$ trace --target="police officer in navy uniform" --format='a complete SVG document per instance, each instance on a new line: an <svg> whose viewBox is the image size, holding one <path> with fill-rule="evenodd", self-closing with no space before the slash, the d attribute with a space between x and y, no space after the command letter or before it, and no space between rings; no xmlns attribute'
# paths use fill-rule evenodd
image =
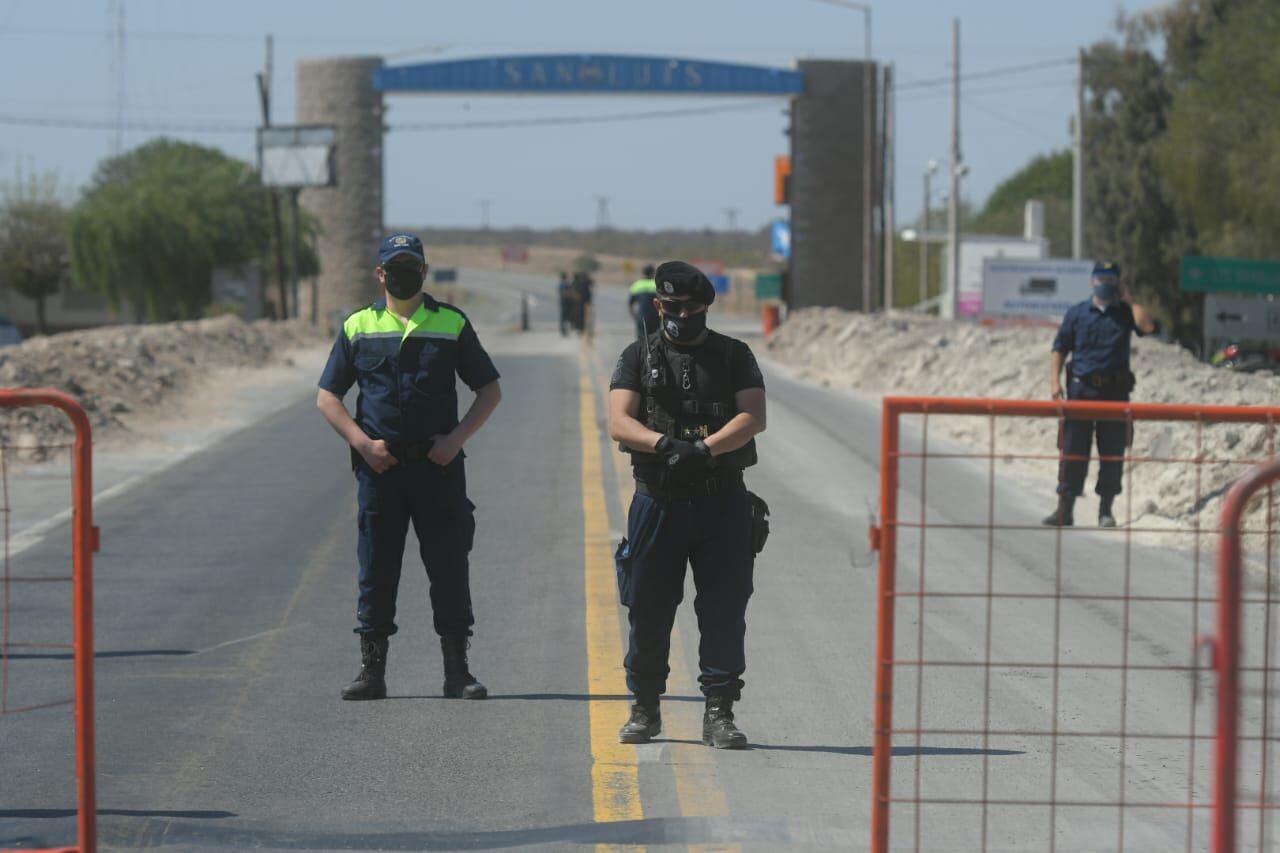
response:
<svg viewBox="0 0 1280 853"><path fill-rule="evenodd" d="M1131 303L1128 291L1121 280L1119 264L1102 260L1094 265L1091 281L1092 297L1071 307L1064 316L1052 346L1050 391L1053 399L1127 401L1135 380L1130 368L1130 333L1142 336L1156 331L1157 326L1143 306ZM1063 421L1057 509L1042 521L1046 526L1072 526L1074 501L1083 494L1089 459L1095 434L1099 456L1099 471L1096 488L1099 499L1099 527L1116 527L1112 503L1122 489L1123 460L1128 442L1128 423L1123 420L1085 420L1069 418ZM1068 354L1068 382L1065 395L1059 379Z"/></svg>
<svg viewBox="0 0 1280 853"><path fill-rule="evenodd" d="M317 405L330 425L348 442L358 487L359 591L357 617L362 666L355 680L341 692L345 700L365 700L386 698L385 670L390 636L396 633L396 601L408 525L414 526L429 581L435 631L440 636L444 662L444 695L448 698L485 699L488 691L468 671L467 650L473 622L468 559L475 531L474 508L466 493L463 445L485 423L500 401L499 375L467 317L455 307L438 302L422 290L428 268L420 239L408 233L389 236L381 245L376 273L386 296L346 318L320 380ZM458 421L455 374L475 392L475 399L463 419ZM355 419L348 413L342 398L354 383L359 385Z"/></svg>
<svg viewBox="0 0 1280 853"><path fill-rule="evenodd" d="M630 718L619 734L623 743L645 743L661 731L659 696L666 691L671 629L683 592L686 564L691 565L697 594L694 604L701 636L699 648L700 684L706 700L702 742L718 748L744 748L748 739L734 723L733 705L740 697L745 661L745 612L753 587L752 498L744 484L743 469L757 462L754 437L765 429L766 401L762 374L747 344L707 329L707 307L714 301L715 291L706 276L688 263L673 260L657 267L655 278L661 329L625 348L609 385L610 436L631 452L636 489L629 513L627 537L616 552L621 597L629 612L629 646L624 662L629 690L636 696Z"/></svg>

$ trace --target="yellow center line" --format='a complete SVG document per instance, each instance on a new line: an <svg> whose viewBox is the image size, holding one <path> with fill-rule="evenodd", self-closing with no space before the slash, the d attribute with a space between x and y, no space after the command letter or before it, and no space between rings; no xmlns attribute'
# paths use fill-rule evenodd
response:
<svg viewBox="0 0 1280 853"><path fill-rule="evenodd" d="M588 694L594 697L616 694L624 678L620 668L623 655L613 551L610 537L601 458L602 449L595 394L584 357L580 359L580 429L582 449L582 484L584 523L585 608L588 669ZM638 760L634 748L618 742L618 731L626 715L626 702L593 698L588 703L592 758L592 784L595 822L643 820L643 810L640 797ZM597 850L615 849L608 845L597 845Z"/></svg>
<svg viewBox="0 0 1280 853"><path fill-rule="evenodd" d="M678 803L682 815L688 817L726 817L730 814L727 798L719 779L714 757L710 748L700 745L668 742ZM687 730L695 740L701 737L701 715L697 711L697 706L686 703L667 703L664 713L664 733L669 733L669 723L674 722L682 734ZM621 528L626 529L626 517L632 497L631 486L633 480L626 454L614 451L611 455L622 516ZM694 679L687 664L678 621L672 630L669 683L680 685L692 684ZM688 848L695 853L740 853L741 845L694 844ZM603 374L598 355L592 351L592 360L598 376Z"/></svg>

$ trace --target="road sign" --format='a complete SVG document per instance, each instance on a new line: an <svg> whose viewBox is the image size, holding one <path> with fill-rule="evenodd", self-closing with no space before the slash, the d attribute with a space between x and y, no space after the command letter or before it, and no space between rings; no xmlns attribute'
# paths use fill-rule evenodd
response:
<svg viewBox="0 0 1280 853"><path fill-rule="evenodd" d="M1261 296L1228 295L1211 293L1205 295L1205 309L1204 318L1206 338L1211 345L1220 342L1257 342L1280 343L1280 302Z"/></svg>
<svg viewBox="0 0 1280 853"><path fill-rule="evenodd" d="M1280 294L1280 261L1272 261L1203 256L1183 256L1180 266L1180 289L1187 291Z"/></svg>
<svg viewBox="0 0 1280 853"><path fill-rule="evenodd" d="M756 298L762 300L776 300L782 298L782 277L780 273L757 273L755 282Z"/></svg>
<svg viewBox="0 0 1280 853"><path fill-rule="evenodd" d="M791 237L789 220L775 220L772 225L772 255L781 260L789 259L791 255Z"/></svg>

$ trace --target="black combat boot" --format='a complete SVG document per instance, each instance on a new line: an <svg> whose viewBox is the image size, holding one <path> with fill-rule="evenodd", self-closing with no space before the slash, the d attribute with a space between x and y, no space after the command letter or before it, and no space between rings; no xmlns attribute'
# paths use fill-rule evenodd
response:
<svg viewBox="0 0 1280 853"><path fill-rule="evenodd" d="M706 699L702 739L703 744L720 749L744 749L747 745L747 736L735 726L732 709L734 701L725 697L713 696Z"/></svg>
<svg viewBox="0 0 1280 853"><path fill-rule="evenodd" d="M1042 525L1056 527L1074 526L1073 510L1075 499L1073 495L1061 494L1058 499L1058 507L1054 512L1042 520Z"/></svg>
<svg viewBox="0 0 1280 853"><path fill-rule="evenodd" d="M635 702L632 706L630 719L621 729L619 735L619 743L634 744L646 743L661 732L661 717L658 695L637 696Z"/></svg>
<svg viewBox="0 0 1280 853"><path fill-rule="evenodd" d="M374 700L385 699L387 694L385 678L385 672L389 643L388 638L370 635L360 635L362 666L354 681L341 691L341 695L344 700Z"/></svg>
<svg viewBox="0 0 1280 853"><path fill-rule="evenodd" d="M1099 527L1108 528L1114 528L1118 525L1113 514L1113 509L1114 495L1101 495L1100 498L1098 522Z"/></svg>
<svg viewBox="0 0 1280 853"><path fill-rule="evenodd" d="M473 700L487 699L487 688L476 680L468 669L467 650L469 646L469 639L464 635L447 635L440 638L443 655L445 678L443 686L443 694L445 698L459 698Z"/></svg>

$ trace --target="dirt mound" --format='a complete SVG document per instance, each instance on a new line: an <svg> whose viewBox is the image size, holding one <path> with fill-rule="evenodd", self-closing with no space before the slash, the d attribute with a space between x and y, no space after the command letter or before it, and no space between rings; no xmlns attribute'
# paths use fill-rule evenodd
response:
<svg viewBox="0 0 1280 853"><path fill-rule="evenodd" d="M18 346L0 349L0 388L49 387L77 396L88 414L96 436L126 428L120 417L126 413L146 411L199 387L202 377L219 368L261 366L283 358L284 351L322 343L325 336L315 327L300 321L246 323L232 316L197 321L133 326L118 326L33 338ZM38 458L45 454L33 448L67 442L74 433L63 413L43 408L0 409L0 446L21 449Z"/></svg>
<svg viewBox="0 0 1280 853"><path fill-rule="evenodd" d="M1030 399L1049 398L1049 355L1054 332L1052 328L992 327L895 312L871 316L834 309L805 309L792 314L766 345L771 356L795 368L800 376L822 384L877 396L889 394ZM1137 424L1131 455L1152 460L1132 464L1132 493L1117 502L1117 511L1128 506L1132 525L1185 529L1198 521L1206 527L1217 527L1222 493L1247 464L1274 453L1273 439L1264 426L1171 424ZM1146 338L1134 340L1132 366L1137 378L1134 402L1262 406L1280 403L1280 377L1263 374L1243 374L1204 365L1178 346ZM1051 456L1056 452L1057 422L1050 419L997 418L994 426L997 452ZM1003 476L1013 476L1044 493L1046 513L1052 507L1056 465L1052 460L1001 459L996 470ZM949 438L986 451L991 437L989 422L982 418L932 418L930 430L939 429ZM1096 459L1086 489L1092 494ZM1198 475L1192 459L1204 460ZM1076 513L1087 520L1090 507Z"/></svg>

